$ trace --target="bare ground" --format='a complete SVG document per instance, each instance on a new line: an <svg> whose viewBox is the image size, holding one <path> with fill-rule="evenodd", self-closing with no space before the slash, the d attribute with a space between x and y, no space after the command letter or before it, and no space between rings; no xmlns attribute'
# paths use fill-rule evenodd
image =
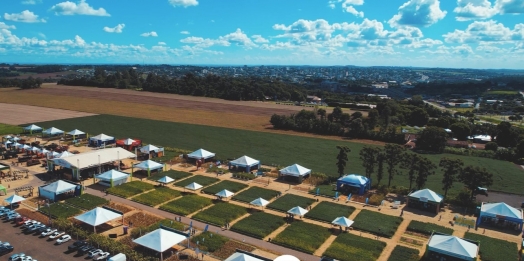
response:
<svg viewBox="0 0 524 261"><path fill-rule="evenodd" d="M57 109L32 106L26 105L12 104L0 103L0 111L2 112L2 116L0 118L0 123L15 125L30 124L36 122L47 121L80 117L91 116L96 114L67 110Z"/></svg>

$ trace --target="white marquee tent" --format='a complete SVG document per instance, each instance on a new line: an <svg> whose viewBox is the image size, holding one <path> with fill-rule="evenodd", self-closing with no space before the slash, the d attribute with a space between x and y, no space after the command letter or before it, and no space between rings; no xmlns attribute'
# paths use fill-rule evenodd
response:
<svg viewBox="0 0 524 261"><path fill-rule="evenodd" d="M337 225L347 227L349 227L355 222L345 217L337 217L336 219L332 221L333 226L334 225Z"/></svg>
<svg viewBox="0 0 524 261"><path fill-rule="evenodd" d="M31 133L37 131L41 131L42 129L42 128L34 124L24 127L24 130L29 131Z"/></svg>
<svg viewBox="0 0 524 261"><path fill-rule="evenodd" d="M236 252L230 256L226 259L223 261L267 261L272 260L259 256L255 255L251 253L245 253L247 252L236 250L239 252Z"/></svg>
<svg viewBox="0 0 524 261"><path fill-rule="evenodd" d="M190 158L197 159L195 160L203 159L201 158L207 159L215 157L215 153L210 152L201 148L187 155Z"/></svg>
<svg viewBox="0 0 524 261"><path fill-rule="evenodd" d="M243 167L246 168L246 172L249 172L251 168L251 167L258 166L259 169L260 165L260 161L244 155L244 156L241 157L235 160L229 162L229 168L231 168L231 166Z"/></svg>
<svg viewBox="0 0 524 261"><path fill-rule="evenodd" d="M38 192L39 190L39 196L47 198L53 201L56 201L56 196L67 192L76 191L80 185L67 182L62 180L58 180L58 181L51 183L51 184L39 187Z"/></svg>
<svg viewBox="0 0 524 261"><path fill-rule="evenodd" d="M304 216L308 211L304 209L299 206L298 206L296 207L295 207L289 210L288 211L287 213L294 215L300 216Z"/></svg>
<svg viewBox="0 0 524 261"><path fill-rule="evenodd" d="M80 221L90 225L94 227L94 231L96 234L96 226L106 223L110 221L124 216L123 215L122 213L114 210L102 207L98 207L96 208L91 210L77 216L74 218Z"/></svg>
<svg viewBox="0 0 524 261"><path fill-rule="evenodd" d="M171 182L175 181L176 180L168 176L165 176L163 177L156 181L158 181L158 182L163 184L165 185Z"/></svg>
<svg viewBox="0 0 524 261"><path fill-rule="evenodd" d="M161 226L160 228L153 231L141 237L132 241L135 243L158 252L160 252L161 256L161 260L163 260L163 256L162 253L167 250L171 248L175 245L180 243L187 239L188 239L189 235L178 231Z"/></svg>
<svg viewBox="0 0 524 261"><path fill-rule="evenodd" d="M193 183L189 184L186 186L184 187L187 189L195 191L203 187L203 186L195 182L191 182Z"/></svg>
<svg viewBox="0 0 524 261"><path fill-rule="evenodd" d="M143 170L147 170L148 174L148 178L150 176L151 170L163 169L164 165L150 160L147 160L140 163L133 165L133 168L138 168Z"/></svg>
<svg viewBox="0 0 524 261"><path fill-rule="evenodd" d="M57 128L53 127L50 128L45 130L44 129L43 133L49 135L57 135L64 134L64 131L61 130Z"/></svg>
<svg viewBox="0 0 524 261"><path fill-rule="evenodd" d="M112 187L118 185L120 185L126 182L129 176L129 174L125 173L115 170L110 170L95 176L97 180L98 179L103 181L104 182L99 182L99 184L108 186Z"/></svg>
<svg viewBox="0 0 524 261"><path fill-rule="evenodd" d="M286 175L298 177L307 175L311 173L311 169L308 169L300 165L296 164L289 166L280 170L281 175Z"/></svg>
<svg viewBox="0 0 524 261"><path fill-rule="evenodd" d="M428 251L434 252L448 256L454 257L461 260L476 260L478 253L479 246L475 244L455 236L445 235L441 235L433 234L429 240L427 247Z"/></svg>
<svg viewBox="0 0 524 261"><path fill-rule="evenodd" d="M263 207L267 205L268 203L269 205L269 201L266 200L262 198L258 198L250 202L250 204L257 206Z"/></svg>
<svg viewBox="0 0 524 261"><path fill-rule="evenodd" d="M217 196L223 198L228 198L234 195L234 193L226 189L223 189L223 190L215 194Z"/></svg>

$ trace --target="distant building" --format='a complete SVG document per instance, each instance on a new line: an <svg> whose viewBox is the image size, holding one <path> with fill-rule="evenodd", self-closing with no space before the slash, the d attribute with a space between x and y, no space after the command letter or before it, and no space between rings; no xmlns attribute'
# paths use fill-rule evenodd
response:
<svg viewBox="0 0 524 261"><path fill-rule="evenodd" d="M306 98L306 102L311 102L319 104L322 102L322 99L316 96L308 95Z"/></svg>

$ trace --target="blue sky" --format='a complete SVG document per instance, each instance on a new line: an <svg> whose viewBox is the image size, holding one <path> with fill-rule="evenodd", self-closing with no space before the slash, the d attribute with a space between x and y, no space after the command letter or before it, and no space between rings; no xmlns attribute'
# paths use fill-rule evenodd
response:
<svg viewBox="0 0 524 261"><path fill-rule="evenodd" d="M409 66L524 69L524 0L222 0L136 0L118 1L96 0L0 0L0 61L26 63L125 63L168 64L309 65Z"/></svg>

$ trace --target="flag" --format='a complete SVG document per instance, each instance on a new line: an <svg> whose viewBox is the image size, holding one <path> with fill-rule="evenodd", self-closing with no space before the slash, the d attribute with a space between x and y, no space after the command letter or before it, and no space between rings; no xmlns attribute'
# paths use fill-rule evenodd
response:
<svg viewBox="0 0 524 261"><path fill-rule="evenodd" d="M317 188L316 193L317 197L320 193L320 188Z"/></svg>
<svg viewBox="0 0 524 261"><path fill-rule="evenodd" d="M203 232L206 232L208 230L209 226L210 225L206 225Z"/></svg>

